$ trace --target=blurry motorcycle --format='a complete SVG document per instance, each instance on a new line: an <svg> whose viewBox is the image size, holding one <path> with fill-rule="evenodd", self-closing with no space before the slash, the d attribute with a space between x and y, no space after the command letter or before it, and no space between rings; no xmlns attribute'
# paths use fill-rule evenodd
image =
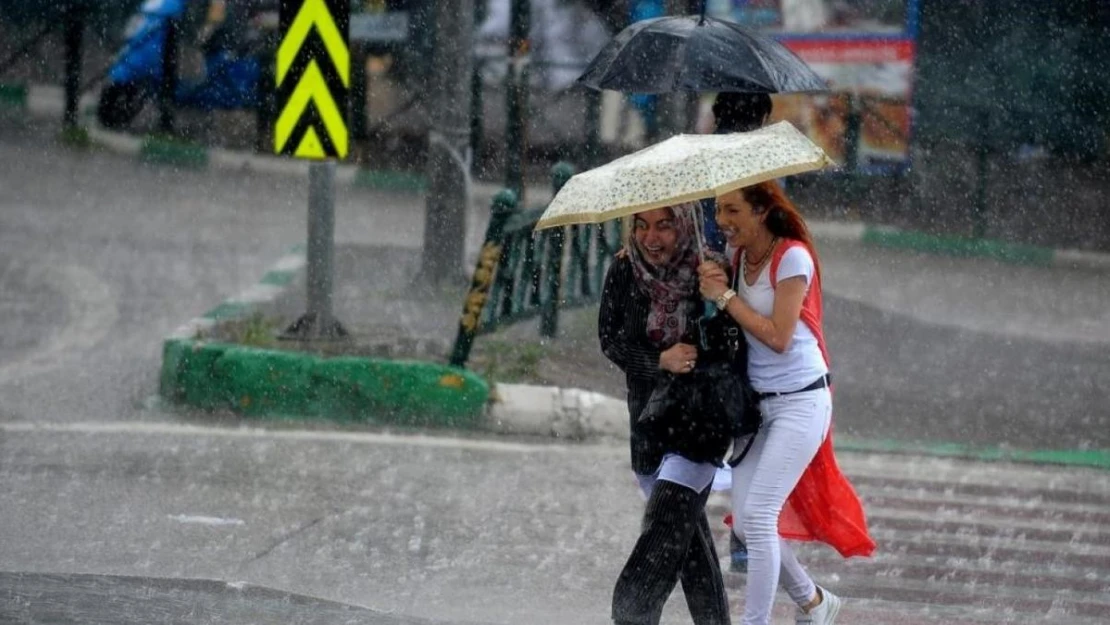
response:
<svg viewBox="0 0 1110 625"><path fill-rule="evenodd" d="M129 22L124 34L124 43L108 72L98 105L98 121L106 128L121 129L130 124L148 102L156 98L162 81L163 53L168 26L172 20L177 24L183 42L193 33L203 59L199 76L178 80L174 95L175 105L209 111L219 109L253 109L260 103L258 86L268 47L273 45L278 19L278 0L145 0ZM191 28L191 15L205 14L204 23L199 29Z"/></svg>

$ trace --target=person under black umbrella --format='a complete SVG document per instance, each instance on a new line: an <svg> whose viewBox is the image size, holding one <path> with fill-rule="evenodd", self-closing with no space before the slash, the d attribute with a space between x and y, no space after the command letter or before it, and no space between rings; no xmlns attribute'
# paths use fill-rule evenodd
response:
<svg viewBox="0 0 1110 625"><path fill-rule="evenodd" d="M723 92L716 96L713 107L713 111L716 127L715 132L720 133L746 132L760 128L766 123L770 116L773 106L770 96L766 93L745 93Z"/></svg>
<svg viewBox="0 0 1110 625"><path fill-rule="evenodd" d="M767 93L745 93L723 92L716 95L712 109L715 127L714 133L721 134L752 131L762 127L768 120L772 111L772 100ZM727 244L718 227L715 217L715 199L702 200L702 207L704 218L704 232L707 244L715 251L724 252Z"/></svg>
<svg viewBox="0 0 1110 625"><path fill-rule="evenodd" d="M735 23L706 16L707 5L703 2L700 15L656 16L659 6L658 0L642 0L633 7L652 6L653 10L634 16L641 18L614 36L589 64L576 82L595 90L614 90L644 98L648 95L678 92L718 92L713 109L717 133L747 132L764 126L771 112L770 93L798 93L827 91L827 82L793 52L771 37ZM704 223L711 248L723 251L724 243L709 210Z"/></svg>

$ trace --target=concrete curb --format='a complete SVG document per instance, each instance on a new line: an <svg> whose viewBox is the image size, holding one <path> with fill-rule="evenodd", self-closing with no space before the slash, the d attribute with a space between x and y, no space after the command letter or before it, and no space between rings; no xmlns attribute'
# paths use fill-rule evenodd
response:
<svg viewBox="0 0 1110 625"><path fill-rule="evenodd" d="M428 182L426 176L416 173L382 170L368 170L359 168L356 172L353 183L356 187L369 188L392 191L403 191L421 193L427 190Z"/></svg>
<svg viewBox="0 0 1110 625"><path fill-rule="evenodd" d="M14 84L0 83L0 106L8 107L18 109L24 109L27 107L28 95L28 90L26 86L19 84Z"/></svg>
<svg viewBox="0 0 1110 625"><path fill-rule="evenodd" d="M629 420L627 406L624 401L591 391L540 386L499 384L491 411L491 427L497 431L582 439L596 437L629 437ZM945 457L980 461L1062 465L1110 470L1110 449L1072 450L1025 450L997 447L979 447L957 443L933 442L915 442L863 439L838 435L835 439L837 450L850 452Z"/></svg>
<svg viewBox="0 0 1110 625"><path fill-rule="evenodd" d="M238 171L252 171L285 175L308 176L309 165L308 161L248 153L220 148L209 148L196 144L154 136L140 137L125 133L107 130L96 125L93 119L97 102L94 94L87 94L81 100L80 109L85 118L90 138L97 144L116 153L135 156L147 162L158 163L195 168L214 167ZM0 83L0 104L23 110L36 117L59 117L63 111L63 90L55 85L21 85ZM389 171L367 172L352 164L340 164L337 169L337 183L387 190L422 190L427 186L422 175Z"/></svg>
<svg viewBox="0 0 1110 625"><path fill-rule="evenodd" d="M578 389L564 389L556 387L497 383L487 417L487 428L498 433L534 435L573 439L584 439L602 436L624 438L629 437L629 423L626 403L600 393Z"/></svg>
<svg viewBox="0 0 1110 625"><path fill-rule="evenodd" d="M435 363L354 357L323 358L308 354L206 341L203 334L221 320L243 318L286 292L305 263L304 252L298 249L281 258L259 283L179 328L164 340L159 394L169 402L210 410L227 409L246 416L265 417L324 418L332 421L475 428L481 426L490 393L488 384L474 373Z"/></svg>
<svg viewBox="0 0 1110 625"><path fill-rule="evenodd" d="M19 110L25 110L31 115L38 117L61 117L64 111L64 91L62 87L53 85L0 83L0 105L8 105ZM95 112L97 104L97 95L93 93L86 93L80 98L78 106L80 113L87 117L92 116Z"/></svg>
<svg viewBox="0 0 1110 625"><path fill-rule="evenodd" d="M1066 269L1110 270L1110 254L1101 252L1090 252L1079 250L1058 249L989 239L966 239L959 236L949 236L907 231L880 225L868 225L861 237L862 242L893 248L954 256L977 256L1010 263L1049 266Z"/></svg>
<svg viewBox="0 0 1110 625"><path fill-rule="evenodd" d="M168 137L148 136L141 143L138 155L144 162L170 165L196 169L201 169L207 166L209 159L208 150L201 145Z"/></svg>

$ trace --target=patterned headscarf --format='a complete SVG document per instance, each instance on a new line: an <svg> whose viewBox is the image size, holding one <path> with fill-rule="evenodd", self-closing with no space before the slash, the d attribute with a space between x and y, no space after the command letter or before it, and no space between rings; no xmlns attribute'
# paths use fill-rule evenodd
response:
<svg viewBox="0 0 1110 625"><path fill-rule="evenodd" d="M661 349L666 349L678 342L685 333L688 319L696 313L697 299L693 297L698 288L697 268L700 262L697 229L701 213L696 203L690 202L671 207L677 238L674 254L665 266L657 267L647 262L634 236L630 241L628 249L635 279L640 290L651 299L651 303L647 323L647 334L650 341ZM724 257L714 252L706 252L706 259L724 263Z"/></svg>

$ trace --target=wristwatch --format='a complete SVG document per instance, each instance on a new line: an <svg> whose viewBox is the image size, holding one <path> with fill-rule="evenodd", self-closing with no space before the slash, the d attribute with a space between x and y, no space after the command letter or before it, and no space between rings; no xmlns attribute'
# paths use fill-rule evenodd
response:
<svg viewBox="0 0 1110 625"><path fill-rule="evenodd" d="M721 310L725 310L729 301L738 294L733 289L729 289L716 298L716 303L717 307Z"/></svg>

